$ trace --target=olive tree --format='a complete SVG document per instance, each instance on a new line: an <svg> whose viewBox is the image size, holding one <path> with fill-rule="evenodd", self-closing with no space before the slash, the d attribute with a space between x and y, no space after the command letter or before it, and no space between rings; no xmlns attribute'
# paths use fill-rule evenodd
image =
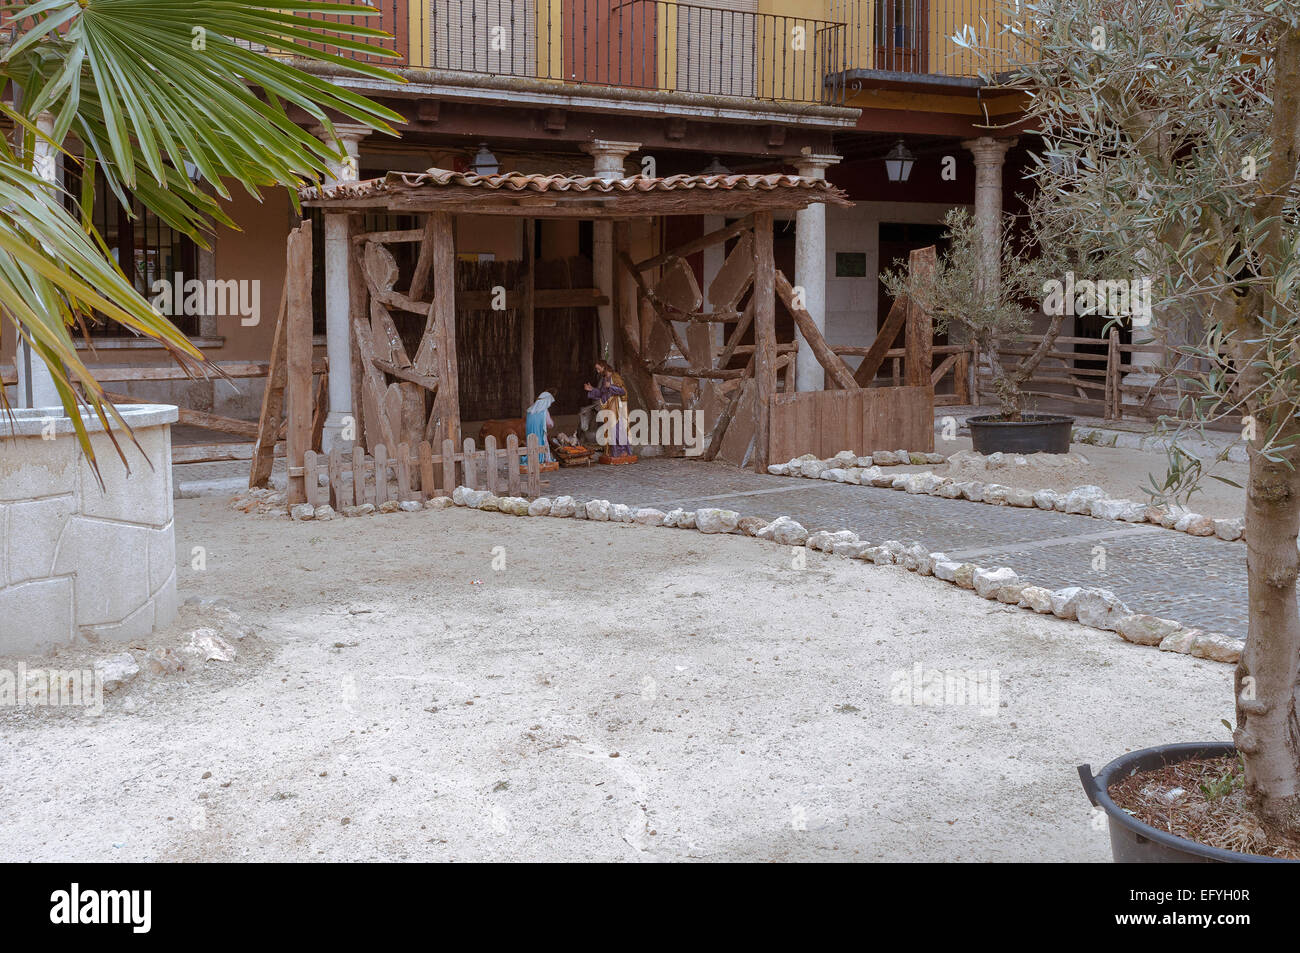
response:
<svg viewBox="0 0 1300 953"><path fill-rule="evenodd" d="M1155 326L1189 322L1202 330L1188 342L1172 344L1173 359L1182 362L1180 420L1232 419L1248 443L1249 471L1245 502L1250 630L1235 677L1236 709L1235 744L1244 761L1248 802L1267 836L1300 833L1300 627L1296 595L1300 517L1300 274L1297 173L1300 169L1300 4L1269 0L1023 0L1007 13L1014 55L1011 84L1026 96L1029 126L1042 136L1034 171L1044 215L1084 244L1106 249L1113 261L1153 280ZM957 42L979 48L986 41L970 29Z"/></svg>

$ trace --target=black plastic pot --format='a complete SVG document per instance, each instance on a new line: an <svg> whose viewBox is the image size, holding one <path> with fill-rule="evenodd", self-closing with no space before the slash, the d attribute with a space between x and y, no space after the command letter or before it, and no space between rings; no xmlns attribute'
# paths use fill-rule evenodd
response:
<svg viewBox="0 0 1300 953"><path fill-rule="evenodd" d="M1069 416L1044 414L1024 414L1021 421L1009 421L992 414L968 417L966 421L970 429L973 447L976 452L987 455L995 452L1012 453L1033 453L1038 452L1064 454L1069 452L1070 441L1074 418Z"/></svg>
<svg viewBox="0 0 1300 953"><path fill-rule="evenodd" d="M1107 814L1113 861L1120 863L1293 863L1299 862L1229 851L1204 845L1162 831L1140 821L1117 806L1108 795L1109 784L1133 773L1157 769L1166 765L1197 758L1218 757L1235 754L1235 747L1230 742L1173 744L1149 748L1127 754L1109 763L1094 778L1089 764L1080 765L1077 769L1086 794L1093 805L1102 808Z"/></svg>

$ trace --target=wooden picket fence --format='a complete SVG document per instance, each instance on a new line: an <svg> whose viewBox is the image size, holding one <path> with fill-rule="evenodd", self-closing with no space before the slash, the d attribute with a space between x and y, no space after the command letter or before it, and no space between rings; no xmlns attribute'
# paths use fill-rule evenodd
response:
<svg viewBox="0 0 1300 953"><path fill-rule="evenodd" d="M441 453L435 455L429 441L423 441L413 450L404 442L391 457L385 445L376 445L373 457L356 445L348 454L336 448L327 455L305 452L303 473L308 503L314 506L328 504L336 508L367 503L379 505L390 500L422 502L436 496L450 496L457 485L513 496L535 497L541 494L541 448L535 435L528 435L525 447L521 448L517 437L511 433L504 448L499 448L494 437L488 436L481 451L472 438L466 438L459 453L450 439L443 441ZM319 478L326 474L325 486Z"/></svg>

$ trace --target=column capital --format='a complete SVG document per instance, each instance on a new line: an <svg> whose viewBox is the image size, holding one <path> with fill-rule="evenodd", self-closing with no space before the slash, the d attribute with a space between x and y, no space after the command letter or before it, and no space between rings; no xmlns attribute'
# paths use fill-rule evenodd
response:
<svg viewBox="0 0 1300 953"><path fill-rule="evenodd" d="M842 161L842 156L834 154L817 154L806 152L792 160L792 163L801 177L816 179L824 179L826 170L829 166L837 164Z"/></svg>
<svg viewBox="0 0 1300 953"><path fill-rule="evenodd" d="M1017 144L1018 137L1000 139L989 136L984 136L978 138L963 140L962 146L972 152L977 166L984 165L1000 164L1008 150Z"/></svg>
<svg viewBox="0 0 1300 953"><path fill-rule="evenodd" d="M355 181L359 176L360 141L370 134L371 128L362 124L338 123L333 125L332 131L320 124L313 126L310 132L328 146L341 145L348 158L340 162L330 162L329 181L324 184L331 185L346 181Z"/></svg>
<svg viewBox="0 0 1300 953"><path fill-rule="evenodd" d="M642 142L596 139L580 144L581 149L593 157L594 175L608 180L624 177L623 163L627 156L641 148Z"/></svg>

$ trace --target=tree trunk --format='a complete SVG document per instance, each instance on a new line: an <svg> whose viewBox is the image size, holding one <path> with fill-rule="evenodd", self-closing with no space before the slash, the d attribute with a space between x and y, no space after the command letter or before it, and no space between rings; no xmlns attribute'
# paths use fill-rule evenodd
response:
<svg viewBox="0 0 1300 953"><path fill-rule="evenodd" d="M1259 419L1250 451L1250 473L1247 492L1246 525L1249 607L1249 633L1235 677L1237 728L1233 738L1245 764L1247 794L1270 839L1284 832L1300 832L1300 617L1297 610L1296 585L1300 556L1297 550L1297 533L1300 528L1300 451L1287 452L1288 459L1274 464L1257 451L1267 436L1267 422ZM1281 443L1300 438L1300 428L1288 426L1279 437ZM1259 372L1251 370L1242 377L1253 377Z"/></svg>

